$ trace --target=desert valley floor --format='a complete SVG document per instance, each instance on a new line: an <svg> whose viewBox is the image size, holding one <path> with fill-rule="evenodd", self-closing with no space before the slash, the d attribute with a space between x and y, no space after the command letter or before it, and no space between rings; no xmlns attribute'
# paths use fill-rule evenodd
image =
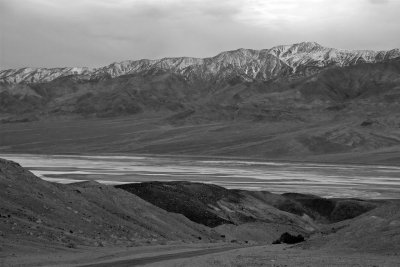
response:
<svg viewBox="0 0 400 267"><path fill-rule="evenodd" d="M332 164L323 163L279 162L225 158L189 157L182 156L118 155L45 155L23 154L0 154L0 158L4 158L18 162L38 176L48 181L62 183L67 183L91 180L110 185L139 182L158 181L186 181L216 184L230 189L261 190L277 193L297 192L307 194L313 194L323 197L377 199L385 199L400 198L400 166L378 165Z"/></svg>

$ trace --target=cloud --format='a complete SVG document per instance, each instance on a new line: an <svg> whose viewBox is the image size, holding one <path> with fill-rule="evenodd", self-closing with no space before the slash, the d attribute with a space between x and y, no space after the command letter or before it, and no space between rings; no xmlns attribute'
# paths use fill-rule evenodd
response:
<svg viewBox="0 0 400 267"><path fill-rule="evenodd" d="M397 12L400 8L400 1L386 1L385 5L371 5L371 0L301 0L162 0L7 0L0 0L1 53L0 69L30 66L42 66L46 67L63 66L84 66L95 67L127 59L156 58L174 56L188 56L203 57L212 56L222 51L236 49L241 47L259 49L309 40L316 41L327 46L351 49L386 49L400 46L400 21Z"/></svg>
<svg viewBox="0 0 400 267"><path fill-rule="evenodd" d="M388 4L389 2L389 0L368 0L370 3L375 4Z"/></svg>

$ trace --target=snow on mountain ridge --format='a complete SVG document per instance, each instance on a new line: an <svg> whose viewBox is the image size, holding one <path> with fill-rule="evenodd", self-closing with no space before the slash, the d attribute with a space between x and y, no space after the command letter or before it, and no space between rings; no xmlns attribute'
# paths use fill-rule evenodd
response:
<svg viewBox="0 0 400 267"><path fill-rule="evenodd" d="M56 68L52 69L42 68L28 68L0 71L0 83L31 83L48 82L57 78L70 75L84 75L91 79L97 79L105 77L117 77L122 75L138 73L143 71L160 70L170 71L188 77L204 79L224 79L233 76L240 76L246 80L256 79L267 80L282 75L306 75L314 73L328 66L337 66L342 67L362 63L372 63L386 60L400 56L400 49L385 51L359 50L351 51L324 47L315 42L303 42L298 44L288 45L281 45L268 49L256 50L243 48L235 50L222 52L213 57L205 58L182 57L172 58L165 58L153 60L146 59L125 61L113 63L107 66L93 69L85 68Z"/></svg>
<svg viewBox="0 0 400 267"><path fill-rule="evenodd" d="M72 75L82 75L90 73L90 69L85 67L81 67L53 68L47 69L49 68L31 68L27 68L15 69L0 71L0 82L13 83L28 83L49 82L59 77L67 76Z"/></svg>

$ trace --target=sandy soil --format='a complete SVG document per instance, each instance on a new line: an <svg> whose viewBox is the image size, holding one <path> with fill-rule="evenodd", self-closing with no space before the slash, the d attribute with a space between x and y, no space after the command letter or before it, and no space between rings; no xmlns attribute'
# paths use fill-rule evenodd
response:
<svg viewBox="0 0 400 267"><path fill-rule="evenodd" d="M181 266L179 267L188 266L192 267L211 266L277 266L354 266L400 266L400 256L392 256L346 252L342 252L315 250L305 250L294 248L290 248L286 245L267 245L254 247L242 248L221 253L212 254L186 259L178 259L152 263L144 266L164 267Z"/></svg>
<svg viewBox="0 0 400 267"><path fill-rule="evenodd" d="M32 251L21 253L17 250L12 254L0 252L0 266L76 266L92 264L99 264L132 259L136 259L154 257L171 253L176 254L185 253L191 251L201 251L215 248L220 249L229 249L235 246L230 244L222 243L185 244L179 244L157 245L151 246L129 247L105 247L101 248L91 247L80 247L76 249L69 249L65 248L51 249L47 252L40 249L36 251Z"/></svg>
<svg viewBox="0 0 400 267"><path fill-rule="evenodd" d="M96 266L153 266L157 267L188 266L192 267L215 266L312 266L400 266L400 255L390 255L367 253L357 253L352 251L320 250L305 250L295 246L283 245L264 245L243 247L239 245L235 247L230 244L218 243L220 244L188 244L156 246L134 247L92 248L82 248L73 250L50 253L28 254L0 259L0 266Z"/></svg>

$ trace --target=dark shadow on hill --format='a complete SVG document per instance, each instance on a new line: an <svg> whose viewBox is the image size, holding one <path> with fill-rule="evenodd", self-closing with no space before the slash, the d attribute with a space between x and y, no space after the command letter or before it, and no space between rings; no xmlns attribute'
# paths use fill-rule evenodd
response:
<svg viewBox="0 0 400 267"><path fill-rule="evenodd" d="M308 214L314 219L324 222L337 222L356 217L375 208L379 205L377 202L357 199L327 199L312 195L293 193L286 193L282 195L291 201L278 206L280 209L297 214L301 212ZM286 203L293 203L294 202L301 205L302 209L296 209Z"/></svg>
<svg viewBox="0 0 400 267"><path fill-rule="evenodd" d="M283 244L281 243L290 244L294 244L302 242L306 241L305 240L305 238L301 235L293 235L289 233L286 232L282 234L279 239L275 240L272 244Z"/></svg>
<svg viewBox="0 0 400 267"><path fill-rule="evenodd" d="M232 224L232 221L222 218L214 213L210 209L210 205L216 205L216 202L225 196L229 197L233 202L238 196L224 188L213 185L206 185L198 183L180 182L148 182L150 183L129 184L115 186L136 195L149 202L161 208L170 212L179 213L184 215L188 218L193 221L210 227L214 227L223 224Z"/></svg>

